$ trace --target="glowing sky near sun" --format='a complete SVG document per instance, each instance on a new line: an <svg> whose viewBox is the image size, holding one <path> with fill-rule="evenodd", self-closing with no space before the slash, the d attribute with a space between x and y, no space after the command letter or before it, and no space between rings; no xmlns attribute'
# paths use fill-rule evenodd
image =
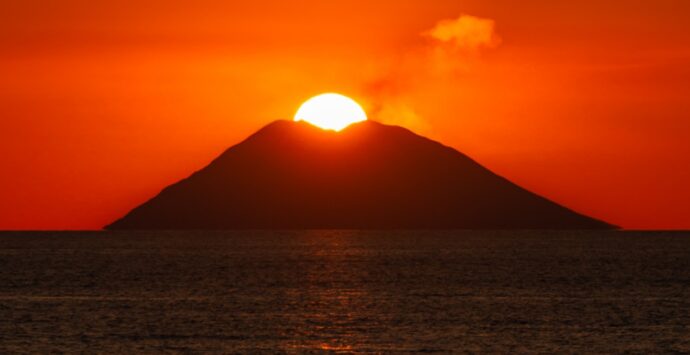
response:
<svg viewBox="0 0 690 355"><path fill-rule="evenodd" d="M364 107L370 119L403 126L463 151L494 171L534 191L589 215L631 228L690 228L690 85L690 3L676 0L613 2L589 0L570 2L487 0L447 1L398 0L364 1L177 1L99 2L80 0L53 2L26 0L0 3L0 229L98 229L174 182L201 168L228 147L275 119L290 119L305 99L324 92L345 92Z"/></svg>

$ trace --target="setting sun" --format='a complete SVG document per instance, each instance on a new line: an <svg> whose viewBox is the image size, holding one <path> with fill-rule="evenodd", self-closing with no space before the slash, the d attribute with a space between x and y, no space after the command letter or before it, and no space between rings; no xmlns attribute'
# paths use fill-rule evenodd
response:
<svg viewBox="0 0 690 355"><path fill-rule="evenodd" d="M367 116L365 112L359 104L353 100L343 95L331 93L316 96L308 100L300 107L295 116L295 121L304 121L324 129L331 130L340 131L354 123L362 122L367 120Z"/></svg>

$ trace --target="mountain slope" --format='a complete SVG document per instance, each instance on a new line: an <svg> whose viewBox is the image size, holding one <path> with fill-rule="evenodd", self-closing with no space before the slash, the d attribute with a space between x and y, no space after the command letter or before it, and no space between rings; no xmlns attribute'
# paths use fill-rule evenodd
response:
<svg viewBox="0 0 690 355"><path fill-rule="evenodd" d="M444 229L603 229L614 227L603 222L581 215L527 191L492 173L458 151L414 134L405 129L369 121L354 125L339 133L324 131L305 123L278 121L267 126L240 144L229 149L207 167L188 178L163 190L159 195L130 212L127 216L106 227L113 230L144 229Z"/></svg>

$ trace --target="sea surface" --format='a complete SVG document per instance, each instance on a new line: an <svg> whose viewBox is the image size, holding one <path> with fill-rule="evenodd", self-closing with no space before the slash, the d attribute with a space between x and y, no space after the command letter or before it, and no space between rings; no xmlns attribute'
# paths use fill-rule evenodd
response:
<svg viewBox="0 0 690 355"><path fill-rule="evenodd" d="M434 352L549 353L657 353L690 352L690 233L584 232L403 232L307 231L279 232L0 233L0 353L178 353L301 353L305 352L358 353Z"/></svg>

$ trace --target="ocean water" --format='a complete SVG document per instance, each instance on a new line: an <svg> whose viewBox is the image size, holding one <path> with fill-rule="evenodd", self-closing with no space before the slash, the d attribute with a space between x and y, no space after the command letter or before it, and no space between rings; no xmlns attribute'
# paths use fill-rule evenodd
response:
<svg viewBox="0 0 690 355"><path fill-rule="evenodd" d="M329 352L333 353L480 352L516 353L690 352L690 233L554 232L404 232L308 231L276 232L0 233L0 353L40 352L133 353L222 353Z"/></svg>

